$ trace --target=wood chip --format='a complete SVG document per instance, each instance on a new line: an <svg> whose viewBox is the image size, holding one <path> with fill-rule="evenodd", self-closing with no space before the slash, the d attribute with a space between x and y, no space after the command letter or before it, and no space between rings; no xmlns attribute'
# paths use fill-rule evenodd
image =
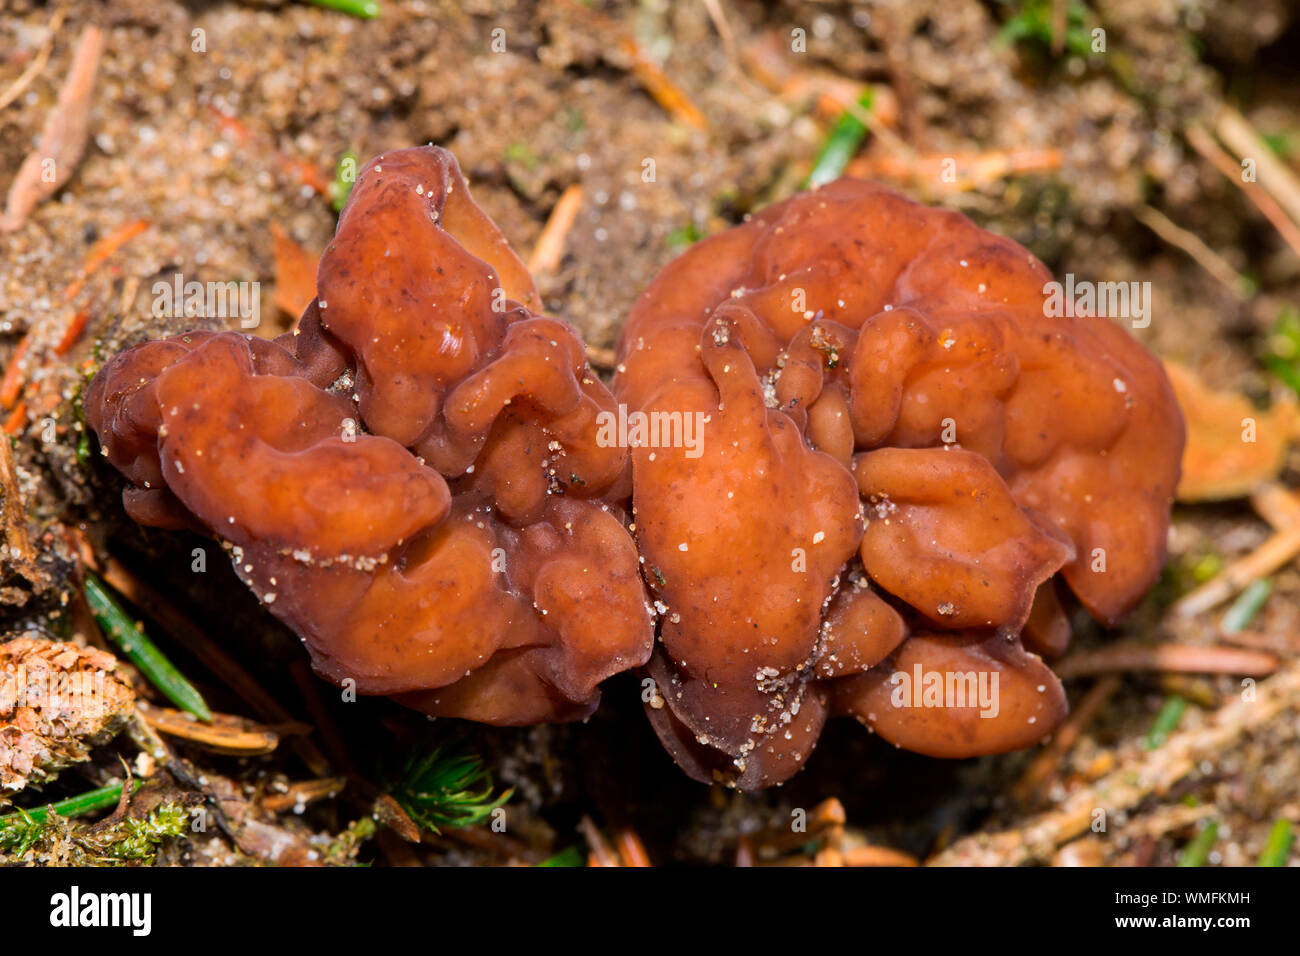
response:
<svg viewBox="0 0 1300 956"><path fill-rule="evenodd" d="M66 79L55 105L47 117L37 147L27 156L10 186L4 214L0 216L0 232L12 231L21 227L36 206L68 183L84 152L89 128L89 117L98 65L104 49L104 33L97 27L89 24L82 32Z"/></svg>

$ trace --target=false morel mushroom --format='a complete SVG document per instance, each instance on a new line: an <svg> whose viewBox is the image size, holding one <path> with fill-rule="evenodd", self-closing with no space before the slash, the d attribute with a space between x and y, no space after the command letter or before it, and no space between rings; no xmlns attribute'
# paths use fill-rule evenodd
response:
<svg viewBox="0 0 1300 956"><path fill-rule="evenodd" d="M106 456L131 482L124 494L127 512L143 524L204 530L226 543L238 574L272 612L303 638L319 674L367 694L393 695L424 712L508 725L575 719L594 710L604 678L646 662L653 638L636 550L618 508L627 488L627 451L596 444L594 421L614 400L587 366L582 345L572 327L534 312L539 300L528 273L472 198L451 154L424 147L381 155L362 171L318 272L318 295L293 333L272 341L234 332L194 332L130 348L105 364L86 393L86 414Z"/></svg>
<svg viewBox="0 0 1300 956"><path fill-rule="evenodd" d="M852 715L898 746L936 756L959 757L1023 748L1051 731L1067 711L1062 686L1039 656L1063 653L1070 629L1055 589L1058 576L1096 618L1111 623L1140 600L1160 571L1184 434L1181 417L1162 367L1110 317L1055 317L1044 307L1050 274L1029 252L952 212L926 208L871 183L841 180L771 207L744 224L699 243L667 267L638 301L622 335L615 393L631 415L646 414L660 446L633 448L634 530L660 618L660 643L649 665L660 692L646 709L663 743L692 777L752 788L784 781L805 762L828 716ZM702 421L702 439L683 449L670 440L676 417Z"/></svg>
<svg viewBox="0 0 1300 956"><path fill-rule="evenodd" d="M423 712L505 725L579 719L593 712L605 677L646 665L646 712L665 747L692 778L752 789L786 781L811 754L827 718L852 715L898 747L949 758L1023 748L1053 730L1066 711L1063 688L1043 659L1061 655L1070 641L1066 588L1095 618L1110 624L1137 603L1159 573L1183 441L1182 420L1162 367L1110 317L1053 315L1044 305L1050 274L1029 252L951 212L923 207L875 185L845 179L783 202L696 246L669 265L637 302L622 334L613 394L592 374L575 330L543 314L530 275L471 197L451 154L432 147L385 153L363 169L319 267L316 296L292 333L275 340L203 330L133 347L108 361L87 391L86 414L108 460L128 479L124 507L141 524L203 531L225 542L239 577L306 643L318 674L366 693L390 695Z"/></svg>

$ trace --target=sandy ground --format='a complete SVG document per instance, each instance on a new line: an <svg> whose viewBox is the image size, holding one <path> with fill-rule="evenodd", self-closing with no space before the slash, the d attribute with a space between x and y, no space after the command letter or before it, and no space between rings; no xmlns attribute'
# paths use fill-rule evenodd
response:
<svg viewBox="0 0 1300 956"><path fill-rule="evenodd" d="M723 3L727 43L703 3L512 3L385 0L383 17L366 22L301 3L124 1L71 3L46 66L0 117L0 188L36 142L84 24L103 25L108 40L95 91L88 148L70 183L0 242L0 357L33 330L48 342L81 310L88 330L49 374L57 396L16 426L21 489L40 526L82 517L138 561L184 548L118 525L111 480L77 462L74 400L82 370L104 351L156 332L151 285L180 271L189 279L262 283L262 335L282 332L294 317L274 310L273 223L313 255L329 240L336 216L317 186L349 149L363 159L385 149L432 141L455 151L480 202L526 258L564 189L580 184L584 198L558 268L538 278L548 308L576 324L593 347L612 346L632 300L689 236L713 233L797 189L829 125L806 96L763 80L761 51L803 30L807 52L790 62L797 71L889 86L899 116L869 140L868 161L1060 148L1060 168L994 177L973 190L954 190L932 177L893 179L893 185L919 198L951 206L1028 246L1058 273L1153 283L1154 321L1140 334L1158 353L1196 366L1211 383L1263 399L1273 386L1257 361L1264 333L1300 288L1300 264L1237 189L1182 142L1184 124L1232 98L1263 131L1299 130L1292 19L1284 3L1096 2L1093 17L1106 28L1108 53L1052 62L1044 44L997 42L1008 7L965 0L845 4ZM587 726L466 732L528 815L532 848L568 845L579 815L637 827L657 859L730 860L739 835L789 820L789 810L837 796L862 836L921 856L982 824L1011 825L1026 811L1004 797L1027 755L942 765L890 750L850 725L829 732L807 770L782 792L750 797L706 791L680 778L630 707L609 704ZM1221 863L1250 862L1279 815L1300 822L1300 778L1293 720L1265 727L1157 801L1215 806L1223 816ZM1136 676L1110 701L1037 806L1049 806L1090 781L1145 733L1171 686ZM1224 561L1261 543L1269 531L1243 504L1179 509L1172 535L1172 580L1211 554ZM201 593L158 573L196 608L230 615L233 645L265 654L269 681L300 692L276 673L297 651L226 578ZM48 40L54 5L5 0L0 17L0 90L16 81ZM1148 205L1197 236L1258 288L1246 300L1138 219ZM708 121L698 129L669 115L632 68L627 41L663 67ZM1194 830L1194 821L1105 846L1105 861L1170 862ZM148 224L69 300L65 293L98 240L141 219ZM1256 629L1294 634L1300 578L1284 571ZM1207 641L1206 624L1172 627L1162 618L1164 591L1128 631ZM1235 687L1232 677L1201 681L1184 727L1193 731ZM234 778L301 772L269 761L221 765ZM448 863L492 859L484 851L442 843L426 852ZM11 627L30 624L43 610L37 602L11 608ZM407 719L376 702L367 728ZM72 560L57 542L47 543L55 569ZM1090 683L1071 682L1072 699Z"/></svg>

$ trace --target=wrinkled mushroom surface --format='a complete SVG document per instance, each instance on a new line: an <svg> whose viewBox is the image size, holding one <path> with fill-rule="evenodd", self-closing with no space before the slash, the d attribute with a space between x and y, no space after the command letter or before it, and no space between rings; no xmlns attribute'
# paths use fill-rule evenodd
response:
<svg viewBox="0 0 1300 956"><path fill-rule="evenodd" d="M844 179L767 209L744 224L699 243L667 267L637 303L622 336L614 394L633 411L659 417L661 446L633 449L635 531L660 617L661 642L650 665L662 692L647 711L664 744L691 776L752 788L786 780L806 760L828 715L851 714L900 747L957 758L1020 748L1052 731L1067 709L1060 684L1038 655L1063 653L1070 631L1053 583L1060 578L1095 617L1111 623L1141 599L1159 573L1183 440L1182 419L1161 365L1111 318L1050 316L1044 306L1050 274L1029 252L951 212L923 207L873 184ZM662 441L673 416L698 416L702 437L689 448ZM983 679L998 702L983 704L968 678Z"/></svg>
<svg viewBox="0 0 1300 956"><path fill-rule="evenodd" d="M653 638L636 551L619 507L628 479L626 450L597 445L594 421L614 400L586 365L582 344L570 326L532 312L538 298L527 272L471 198L453 157L442 149L422 147L379 156L362 171L318 273L318 295L293 334L271 341L232 332L196 332L130 348L105 364L87 392L86 413L108 459L129 479L125 507L142 524L202 529L227 543L237 572L269 609L304 640L321 675L367 694L391 694L428 713L511 725L579 718L594 710L603 678L646 662Z"/></svg>
<svg viewBox="0 0 1300 956"><path fill-rule="evenodd" d="M86 416L110 462L128 479L124 507L141 524L201 530L226 543L239 576L306 644L322 676L438 714L508 725L581 718L595 709L602 679L644 664L655 685L646 710L663 744L691 777L752 789L786 781L809 756L828 717L853 716L899 747L958 758L1024 747L1054 729L1067 709L1061 685L1042 658L1063 654L1070 638L1065 602L1076 599L1102 622L1114 622L1142 597L1159 572L1183 439L1183 424L1162 367L1111 318L1049 316L1044 267L1025 250L954 213L923 207L874 185L845 179L776 205L674 260L639 300L623 332L613 395L588 368L579 336L565 323L542 315L531 277L471 196L451 154L431 147L385 153L364 168L318 270L317 295L293 333L272 341L232 332L195 332L129 348L103 366L86 394Z"/></svg>

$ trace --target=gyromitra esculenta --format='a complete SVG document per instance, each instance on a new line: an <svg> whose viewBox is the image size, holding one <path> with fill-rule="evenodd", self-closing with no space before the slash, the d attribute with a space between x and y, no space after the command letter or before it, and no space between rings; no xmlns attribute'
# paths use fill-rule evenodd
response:
<svg viewBox="0 0 1300 956"><path fill-rule="evenodd" d="M751 789L785 781L809 755L829 715L853 715L899 746L938 756L967 756L1023 747L1051 731L1066 710L1061 685L1040 657L1060 655L1070 637L1057 575L1095 617L1110 622L1137 602L1158 574L1183 437L1181 418L1160 365L1110 319L1044 316L1045 268L1023 249L949 212L924 208L878 187L845 179L783 203L697 246L668 266L639 301L624 330L614 398L586 365L581 341L567 324L537 314L538 296L525 269L471 198L451 154L433 147L386 153L363 169L318 272L317 295L293 334L272 341L229 332L195 332L130 348L103 366L86 395L86 414L109 460L127 477L126 510L142 524L203 530L227 542L237 571L271 611L305 640L320 674L431 713L506 725L573 719L592 713L604 677L646 664L655 685L646 709L664 745L690 776Z"/></svg>
<svg viewBox="0 0 1300 956"><path fill-rule="evenodd" d="M108 458L129 480L125 508L141 524L202 529L227 543L237 572L267 607L305 641L317 672L338 683L351 678L360 693L393 695L426 713L516 725L584 717L596 707L603 678L646 662L654 639L636 552L619 507L628 490L627 451L597 444L595 420L614 400L587 366L580 338L569 325L534 313L539 299L527 271L474 201L451 153L426 147L383 154L362 171L318 270L318 294L293 333L272 341L232 332L195 332L130 348L104 365L86 393L86 415Z"/></svg>
<svg viewBox="0 0 1300 956"><path fill-rule="evenodd" d="M786 780L806 760L828 715L851 715L900 747L936 756L959 757L1023 748L1052 730L1067 710L1061 684L1039 657L1063 653L1070 629L1056 591L1057 573L1092 615L1109 623L1133 606L1154 581L1163 562L1168 520L1184 437L1181 416L1161 366L1111 318L1049 318L1044 307L1049 272L1024 249L952 212L926 208L870 183L844 179L771 207L748 222L698 244L667 267L637 303L622 335L615 395L672 434L673 415L699 420L704 438L692 448L644 447L632 450L635 532L660 617L660 643L648 667L662 693L646 709L662 741L690 776L753 788Z"/></svg>

